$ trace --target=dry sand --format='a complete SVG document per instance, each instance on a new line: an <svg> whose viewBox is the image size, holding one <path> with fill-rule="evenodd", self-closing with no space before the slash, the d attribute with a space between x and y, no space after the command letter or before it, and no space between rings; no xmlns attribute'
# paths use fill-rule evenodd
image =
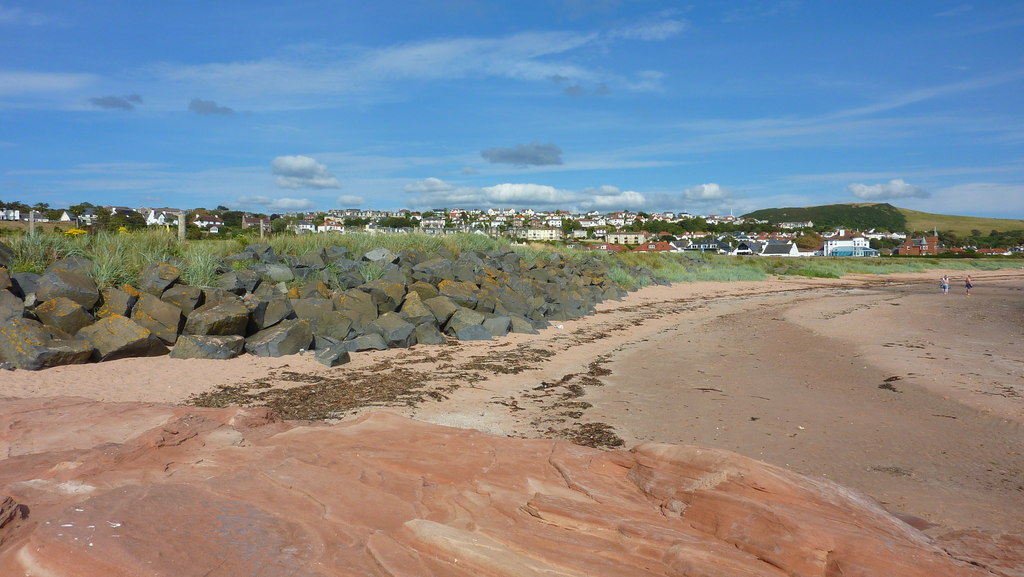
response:
<svg viewBox="0 0 1024 577"><path fill-rule="evenodd" d="M536 335L514 335L493 341L354 354L351 364L326 369L306 354L274 359L245 357L229 361L177 360L163 357L0 374L0 394L13 397L71 395L109 401L178 402L222 384L264 383L272 388L294 387L321 379L325 383L356 375L417 377L442 400L392 404L391 410L426 421L522 437L564 435L586 423L608 425L628 446L647 440L723 447L804 473L828 477L868 493L891 510L936 524L933 533L973 527L1024 534L1024 270L1003 270L974 274L976 288L968 298L961 288L963 273L950 271L954 289L946 296L937 288L941 271L919 274L813 279L782 279L748 283L696 283L643 289L618 302L603 303L595 316L554 326ZM376 408L347 410L344 419Z"/></svg>

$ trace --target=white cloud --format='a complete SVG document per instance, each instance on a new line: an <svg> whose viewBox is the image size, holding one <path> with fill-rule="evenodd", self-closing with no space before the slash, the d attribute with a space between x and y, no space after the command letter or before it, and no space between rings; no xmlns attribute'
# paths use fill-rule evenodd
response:
<svg viewBox="0 0 1024 577"><path fill-rule="evenodd" d="M902 179L894 179L886 183L871 185L867 185L858 183L854 183L847 185L847 191L857 198L864 200L882 200L906 198L926 198L930 196L928 192L920 187L909 184Z"/></svg>
<svg viewBox="0 0 1024 577"><path fill-rule="evenodd" d="M405 185L403 188L406 192L415 193L423 193L440 192L453 190L454 187L440 179L434 177L430 177L414 183Z"/></svg>
<svg viewBox="0 0 1024 577"><path fill-rule="evenodd" d="M309 199L292 198L286 197L278 198L256 195L258 196L246 196L238 197L237 203L243 207L248 208L260 209L272 212L284 212L316 210L316 203Z"/></svg>
<svg viewBox="0 0 1024 577"><path fill-rule="evenodd" d="M635 191L623 191L613 186L602 186L579 191L560 189L552 186L530 183L503 183L486 187L456 187L436 179L427 179L414 186L407 186L406 190L415 194L413 205L419 207L449 207L472 208L511 207L542 209L562 209L574 211L594 209L627 209L642 210L649 208L650 202L643 194Z"/></svg>
<svg viewBox="0 0 1024 577"><path fill-rule="evenodd" d="M340 188L340 184L336 177L330 173L326 166L307 156L297 155L293 156L278 156L271 163L273 173L278 176L276 183L278 187L291 189L306 188L322 189L329 188Z"/></svg>
<svg viewBox="0 0 1024 577"><path fill-rule="evenodd" d="M715 183L707 183L688 188L683 193L683 198L690 201L699 202L718 201L726 199L732 196L728 190Z"/></svg>
<svg viewBox="0 0 1024 577"><path fill-rule="evenodd" d="M356 195L345 194L347 195L341 195L336 198L336 204L340 207L355 207L360 206L366 201L363 197Z"/></svg>

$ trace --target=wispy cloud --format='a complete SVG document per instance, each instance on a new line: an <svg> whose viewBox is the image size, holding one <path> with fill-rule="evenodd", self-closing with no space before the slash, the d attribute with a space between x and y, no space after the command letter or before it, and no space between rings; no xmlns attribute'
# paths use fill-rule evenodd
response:
<svg viewBox="0 0 1024 577"><path fill-rule="evenodd" d="M0 70L0 95L11 95L54 92L65 92L80 89L95 83L98 79L95 75L78 73L53 73Z"/></svg>
<svg viewBox="0 0 1024 577"><path fill-rule="evenodd" d="M255 196L242 196L237 198L236 205L243 208L255 211L278 212L308 211L316 209L316 203L310 199L302 198L280 197L276 198L274 197L257 195Z"/></svg>
<svg viewBox="0 0 1024 577"><path fill-rule="evenodd" d="M962 4L957 7L936 13L934 16L940 18L945 18L962 15L975 9L972 4Z"/></svg>
<svg viewBox="0 0 1024 577"><path fill-rule="evenodd" d="M17 25L40 26L51 23L55 20L46 14L37 12L29 11L19 7L10 7L0 4L0 24Z"/></svg>

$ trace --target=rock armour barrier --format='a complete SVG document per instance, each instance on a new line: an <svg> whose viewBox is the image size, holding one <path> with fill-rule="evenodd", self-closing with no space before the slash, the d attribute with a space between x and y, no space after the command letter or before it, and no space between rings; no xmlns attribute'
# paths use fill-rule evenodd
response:
<svg viewBox="0 0 1024 577"><path fill-rule="evenodd" d="M437 344L449 339L485 340L504 336L510 332L533 333L551 323L590 315L600 301L624 297L626 291L609 279L600 260L565 260L557 256L528 263L513 251L466 252L457 257L410 250L395 253L382 247L354 256L343 247L331 247L299 256L277 255L269 245L257 244L224 259L216 287L187 286L174 262L152 263L141 273L138 285L100 288L92 277L93 264L81 257L54 262L44 273L11 275L0 267L0 361L14 368L36 370L58 365L100 361L131 356L170 355L176 358L226 359L245 353L262 356L280 356L307 350L320 351L315 358L332 367L348 359L347 353L424 343Z"/></svg>

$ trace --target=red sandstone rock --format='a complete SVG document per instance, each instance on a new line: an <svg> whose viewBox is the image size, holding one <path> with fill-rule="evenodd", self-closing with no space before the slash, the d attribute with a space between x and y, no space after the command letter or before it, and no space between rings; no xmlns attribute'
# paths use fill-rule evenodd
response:
<svg viewBox="0 0 1024 577"><path fill-rule="evenodd" d="M260 409L205 409L137 404L107 404L68 398L0 401L0 575L102 577L141 576L583 576L679 575L684 576L952 576L1015 575L1012 563L999 563L999 548L990 548L986 564L999 574L968 563L977 544L949 553L863 495L826 480L809 478L724 451L649 443L628 451L600 451L557 441L511 439L421 423L383 412L336 425L298 426L277 421ZM942 545L953 551L959 541Z"/></svg>

